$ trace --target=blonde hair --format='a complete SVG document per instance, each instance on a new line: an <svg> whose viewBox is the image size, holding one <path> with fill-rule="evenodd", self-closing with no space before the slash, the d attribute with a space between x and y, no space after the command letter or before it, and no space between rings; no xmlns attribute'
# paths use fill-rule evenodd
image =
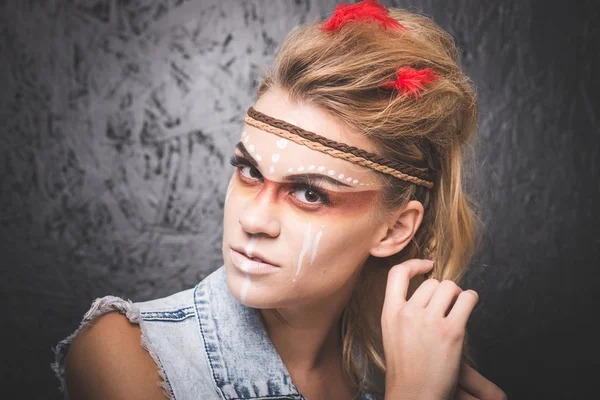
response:
<svg viewBox="0 0 600 400"><path fill-rule="evenodd" d="M384 30L375 23L348 23L336 32L325 32L319 29L319 22L294 28L285 39L272 67L259 85L257 98L271 88L285 89L293 101L310 103L324 110L350 131L365 136L371 140L380 155L434 171L434 187L430 189L392 177L381 174L380 178L386 185L380 198L385 210L397 209L412 199L423 202L425 210L421 225L409 244L399 253L385 259L369 258L363 267L362 276L342 316L343 368L353 383L364 392L383 395L385 369L385 360L381 335L381 314L388 272L392 266L412 258L428 258L434 260L433 278L459 282L478 246L476 230L478 220L474 212L475 204L463 191L463 179L467 171L463 152L475 137L478 108L475 94L468 79L459 66L459 53L452 37L429 18L398 9L390 9L390 16L400 22L407 30ZM391 91L378 88L382 81L395 79L396 70L404 65L418 69L430 67L442 77L426 88L418 99L398 95ZM462 360L473 364L466 338ZM409 297L424 279L420 277L411 281Z"/></svg>

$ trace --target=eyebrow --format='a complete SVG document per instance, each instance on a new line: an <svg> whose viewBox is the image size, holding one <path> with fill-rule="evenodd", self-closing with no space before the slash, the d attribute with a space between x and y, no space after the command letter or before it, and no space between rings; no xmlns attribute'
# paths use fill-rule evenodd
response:
<svg viewBox="0 0 600 400"><path fill-rule="evenodd" d="M258 164L257 162L251 155L245 147L242 142L238 142L235 147L242 152L243 156L248 160L253 167L258 168Z"/></svg>
<svg viewBox="0 0 600 400"><path fill-rule="evenodd" d="M298 183L308 183L316 181L324 181L335 186L340 187L354 187L329 176L321 174L315 173L303 173L301 174L297 174L284 176L283 180ZM258 169L258 163L252 156L248 151L242 142L238 142L235 147L238 149L252 166Z"/></svg>

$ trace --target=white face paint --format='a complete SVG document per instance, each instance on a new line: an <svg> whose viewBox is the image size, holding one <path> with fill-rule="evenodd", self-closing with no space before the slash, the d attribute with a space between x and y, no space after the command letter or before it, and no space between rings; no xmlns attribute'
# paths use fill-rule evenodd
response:
<svg viewBox="0 0 600 400"><path fill-rule="evenodd" d="M313 247L312 252L310 263L309 265L312 265L316 257L318 249L318 246L323 234L323 227L324 229L323 225L317 234L316 234Z"/></svg>
<svg viewBox="0 0 600 400"><path fill-rule="evenodd" d="M249 267L250 262L248 260L244 260L242 263L241 268L246 274L245 273L245 278L241 289L240 298L242 302L245 302L251 285L251 281L250 277L247 272Z"/></svg>
<svg viewBox="0 0 600 400"><path fill-rule="evenodd" d="M312 266L316 258L319 244L323 235L324 225L321 225L321 229L318 231L314 237L312 237L312 223L309 222L307 226L305 231L303 245L298 257L298 261L296 271L296 275L293 279L294 283L296 280L296 278L299 274L303 266L304 258L308 252L312 250L310 260L308 265Z"/></svg>
<svg viewBox="0 0 600 400"><path fill-rule="evenodd" d="M351 177L348 177L343 174L338 174L336 177L336 171L330 168L327 172L328 175L338 179L339 180L354 184L354 185L367 186L371 185L371 183L363 183L358 180ZM315 171L323 172L328 169L324 166L318 166L311 164L306 166L302 165L295 168L291 167L287 169L288 173L296 172ZM259 162L262 161L262 156L258 153L259 149L253 142L248 145L248 150L253 153L255 160ZM276 146L282 150L286 148L288 143L287 139L282 138L276 141ZM282 157L280 153L274 153L270 156L273 163L277 163ZM252 136L244 130L242 137L242 141L247 143ZM275 173L275 168L272 164L268 170L271 175Z"/></svg>
<svg viewBox="0 0 600 400"><path fill-rule="evenodd" d="M227 188L226 193L225 199L224 202L224 208L227 204L227 202L231 193L233 189L232 182L234 181L230 181Z"/></svg>
<svg viewBox="0 0 600 400"><path fill-rule="evenodd" d="M250 265L250 261L244 260L241 265L241 269L245 272L245 275L240 294L240 300L245 303L248 293L251 286L251 279L248 273L248 269ZM246 246L244 250L249 257L252 257L252 253L255 247L258 240L258 236L253 236L250 240Z"/></svg>
<svg viewBox="0 0 600 400"><path fill-rule="evenodd" d="M277 141L276 146L280 149L285 149L287 147L288 141L287 139L282 138Z"/></svg>
<svg viewBox="0 0 600 400"><path fill-rule="evenodd" d="M245 248L245 253L246 253L248 257L252 257L252 253L255 247L258 240L258 236L253 236L250 240Z"/></svg>
<svg viewBox="0 0 600 400"><path fill-rule="evenodd" d="M312 224L313 223L309 222L305 231L304 239L301 251L298 258L298 262L296 272L296 277L298 276L302 267L303 260L305 255L308 251L309 250L312 239L311 234L311 230ZM296 278L294 276L293 281L294 281L294 283Z"/></svg>

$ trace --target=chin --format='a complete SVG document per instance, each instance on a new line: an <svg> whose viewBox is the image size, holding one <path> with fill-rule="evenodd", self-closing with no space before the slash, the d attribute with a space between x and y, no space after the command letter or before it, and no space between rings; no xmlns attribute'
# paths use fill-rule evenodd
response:
<svg viewBox="0 0 600 400"><path fill-rule="evenodd" d="M226 264L226 275L228 288L232 296L240 303L248 307L263 309L274 308L278 306L273 300L273 294L269 290L265 290L264 286L259 287L259 283L253 282L252 278L248 279L245 275L241 273L234 267Z"/></svg>

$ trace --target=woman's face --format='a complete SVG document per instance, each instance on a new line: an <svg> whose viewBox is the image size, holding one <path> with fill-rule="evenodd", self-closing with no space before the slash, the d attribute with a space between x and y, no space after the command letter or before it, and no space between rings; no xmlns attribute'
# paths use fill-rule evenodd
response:
<svg viewBox="0 0 600 400"><path fill-rule="evenodd" d="M381 223L374 212L380 187L375 173L371 170L308 148L246 124L231 161L236 167L228 188L225 201L223 251L229 289L235 298L242 303L255 308L279 308L322 300L353 285L354 280L381 232ZM273 89L263 94L253 107L258 111L331 139L373 152L373 147L367 139L349 133L322 111L314 106L291 103L285 91Z"/></svg>

